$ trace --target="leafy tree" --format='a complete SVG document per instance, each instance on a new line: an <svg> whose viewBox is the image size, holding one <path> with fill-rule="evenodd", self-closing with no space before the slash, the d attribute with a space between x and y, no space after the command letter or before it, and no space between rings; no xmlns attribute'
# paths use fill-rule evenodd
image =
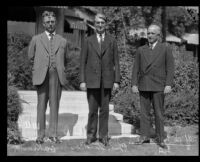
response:
<svg viewBox="0 0 200 162"><path fill-rule="evenodd" d="M173 34L179 37L181 37L185 32L189 32L197 28L198 23L197 14L193 16L197 17L196 18L195 20L194 18L185 8L181 7L167 7L166 11L167 13L167 18L168 32Z"/></svg>

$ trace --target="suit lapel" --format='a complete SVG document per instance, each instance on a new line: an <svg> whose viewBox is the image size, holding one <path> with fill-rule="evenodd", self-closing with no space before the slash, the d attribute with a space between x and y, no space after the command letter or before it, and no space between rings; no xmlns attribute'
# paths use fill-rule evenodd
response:
<svg viewBox="0 0 200 162"><path fill-rule="evenodd" d="M56 34L54 37L55 40L54 41L55 45L54 43L54 53L56 54L60 44L61 39L58 38L60 37Z"/></svg>
<svg viewBox="0 0 200 162"><path fill-rule="evenodd" d="M45 32L41 35L41 41L48 54L49 54L50 47L49 40Z"/></svg>
<svg viewBox="0 0 200 162"><path fill-rule="evenodd" d="M145 45L143 48L143 52L144 58L148 66L150 64L150 60L149 53L150 49L149 49L148 45Z"/></svg>
<svg viewBox="0 0 200 162"><path fill-rule="evenodd" d="M161 47L159 41L154 48L152 52L153 52L153 54L152 58L149 62L147 66L146 71L147 73L151 68L152 66L156 61L159 56L160 50Z"/></svg>
<svg viewBox="0 0 200 162"><path fill-rule="evenodd" d="M160 43L159 45L159 41L154 48L152 52L153 52L153 56L151 60L150 59L150 63L151 65L154 61L155 63L156 58L158 57L160 49L159 51Z"/></svg>
<svg viewBox="0 0 200 162"><path fill-rule="evenodd" d="M110 40L108 35L106 33L105 36L103 43L102 41L102 57L104 55L105 51L109 46L109 44Z"/></svg>
<svg viewBox="0 0 200 162"><path fill-rule="evenodd" d="M92 42L91 43L99 56L101 56L99 45L96 34L94 34L91 39Z"/></svg>

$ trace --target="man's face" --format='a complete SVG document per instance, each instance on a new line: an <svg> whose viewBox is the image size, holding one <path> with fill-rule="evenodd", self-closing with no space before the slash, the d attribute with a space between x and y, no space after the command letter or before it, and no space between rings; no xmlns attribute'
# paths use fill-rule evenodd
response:
<svg viewBox="0 0 200 162"><path fill-rule="evenodd" d="M45 29L46 30L50 33L53 33L55 31L56 27L56 21L55 17L51 16L45 16L43 20L43 25Z"/></svg>
<svg viewBox="0 0 200 162"><path fill-rule="evenodd" d="M159 36L159 28L155 26L150 26L148 29L147 34L148 42L151 44L155 43L159 38L160 34Z"/></svg>
<svg viewBox="0 0 200 162"><path fill-rule="evenodd" d="M98 17L96 17L95 20L95 24L96 32L100 34L104 33L105 31L106 23L102 18Z"/></svg>

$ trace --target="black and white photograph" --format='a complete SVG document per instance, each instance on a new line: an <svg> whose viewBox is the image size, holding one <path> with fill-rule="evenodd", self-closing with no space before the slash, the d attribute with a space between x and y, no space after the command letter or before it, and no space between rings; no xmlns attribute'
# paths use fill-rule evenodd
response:
<svg viewBox="0 0 200 162"><path fill-rule="evenodd" d="M199 16L199 6L193 6L8 6L7 15L7 156L147 156L199 156Z"/></svg>

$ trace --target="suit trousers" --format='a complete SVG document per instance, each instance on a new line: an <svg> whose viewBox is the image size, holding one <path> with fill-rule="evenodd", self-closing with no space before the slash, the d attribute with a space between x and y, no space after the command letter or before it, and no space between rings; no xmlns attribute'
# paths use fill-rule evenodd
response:
<svg viewBox="0 0 200 162"><path fill-rule="evenodd" d="M87 90L87 98L89 106L88 122L87 127L87 138L96 138L97 132L97 128L99 128L98 133L99 131L99 138L103 139L108 137L108 129L109 111L109 103L111 96L111 89L109 88L104 89L102 82L100 88L93 89L89 88ZM98 113L98 109L99 111L99 116Z"/></svg>
<svg viewBox="0 0 200 162"><path fill-rule="evenodd" d="M140 120L140 130L141 136L146 136L144 137L150 138L151 136L151 123L150 112L151 106L152 108L153 106L155 116L155 120L156 138L157 136L158 140L163 141L164 139L164 116L163 118L164 110L164 93L162 92L154 92L140 91L140 103L141 109L140 111L141 115ZM151 105L152 103L152 106Z"/></svg>
<svg viewBox="0 0 200 162"><path fill-rule="evenodd" d="M47 72L44 82L40 85L36 85L37 91L38 102L37 107L37 124L38 134L38 138L42 138L45 136L46 120L46 115L45 115L47 107L47 102L49 101L50 112L49 123L48 136L51 137L56 137L57 135L58 116L59 104L60 101L62 88L59 80L58 75L56 68L52 67L50 67Z"/></svg>

